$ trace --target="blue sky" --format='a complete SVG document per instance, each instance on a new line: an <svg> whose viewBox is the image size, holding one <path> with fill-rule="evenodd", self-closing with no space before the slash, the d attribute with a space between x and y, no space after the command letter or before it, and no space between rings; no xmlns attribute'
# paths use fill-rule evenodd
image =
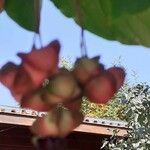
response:
<svg viewBox="0 0 150 150"><path fill-rule="evenodd" d="M150 85L150 71L149 67L150 61L150 48L145 48L141 46L129 46L118 43L120 42L109 41L94 35L94 34L85 31L86 42L89 56L92 57L92 56L101 55L101 62L105 64L107 68L108 67L113 66L111 65L121 60L121 65L125 67L127 71L127 80L132 83L137 82L146 82ZM42 11L41 28L42 43L44 45L48 43L54 39L58 39L61 43L62 46L61 51L61 57L69 58L73 63L77 57L81 57L79 44L80 40L80 27L76 25L74 21L63 16L57 8L55 8L53 4L48 0L44 0ZM20 27L13 21L9 18L4 11L0 16L0 67L8 61L13 61L20 64L20 59L15 54L20 51L25 52L29 52L32 44L33 33L26 30ZM11 96L9 92L5 87L0 84L0 105L8 105L15 106L16 104L15 100ZM136 77L132 76L136 73Z"/></svg>

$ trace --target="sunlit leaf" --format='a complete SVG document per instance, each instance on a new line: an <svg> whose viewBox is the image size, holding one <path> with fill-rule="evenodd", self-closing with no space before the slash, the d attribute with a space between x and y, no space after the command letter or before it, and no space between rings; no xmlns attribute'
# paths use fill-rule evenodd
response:
<svg viewBox="0 0 150 150"><path fill-rule="evenodd" d="M34 0L6 0L5 3L5 9L9 17L10 17L21 26L26 29L33 31L35 31L35 20L34 13L35 15L34 10Z"/></svg>
<svg viewBox="0 0 150 150"><path fill-rule="evenodd" d="M121 43L134 45L143 45L147 47L150 47L150 37L149 39L150 31L150 18L149 20L150 12L150 1L148 0L96 0L90 1L92 0L64 0L66 1L58 0L52 0L53 2L62 12L64 14L68 17L72 17L75 21L89 31L94 33L97 35L109 40L113 40L120 41Z"/></svg>

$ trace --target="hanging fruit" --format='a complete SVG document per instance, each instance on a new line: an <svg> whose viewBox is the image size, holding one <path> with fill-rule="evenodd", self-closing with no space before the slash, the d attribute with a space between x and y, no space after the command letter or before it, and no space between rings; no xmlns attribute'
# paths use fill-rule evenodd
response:
<svg viewBox="0 0 150 150"><path fill-rule="evenodd" d="M104 74L98 76L94 78L89 82L87 84L85 88L85 93L86 95L90 100L92 102L103 104L107 103L109 99L110 100L112 98L116 91L116 85L115 81L113 77L110 73L106 72L102 73Z"/></svg>
<svg viewBox="0 0 150 150"><path fill-rule="evenodd" d="M116 87L118 91L122 85L123 85L125 77L126 73L125 75L125 70L123 68L119 67L112 67L108 69L108 73L109 72L114 76L116 83Z"/></svg>
<svg viewBox="0 0 150 150"><path fill-rule="evenodd" d="M31 131L35 134L39 136L46 137L46 136L57 137L64 137L69 134L72 130L82 123L83 119L83 116L81 112L77 111L72 111L61 107L61 108L56 107L58 108L54 109L50 110L47 115L41 118L39 118L34 122L32 128L31 126Z"/></svg>
<svg viewBox="0 0 150 150"><path fill-rule="evenodd" d="M95 77L100 74L104 71L104 66L98 62L100 60L96 58L99 58L97 57L90 59L86 57L82 57L82 58L77 59L75 63L73 72L78 81L81 85L85 85L89 80Z"/></svg>
<svg viewBox="0 0 150 150"><path fill-rule="evenodd" d="M43 112L47 112L53 108L54 106L55 105L51 105L45 102L45 99L43 97L43 90L37 90L24 96L21 100L21 107L25 108L29 108L34 110Z"/></svg>
<svg viewBox="0 0 150 150"><path fill-rule="evenodd" d="M113 67L106 69L100 61L100 57L98 56L91 58L88 57L86 47L83 27L81 27L81 39L80 43L81 51L81 57L76 60L71 70L59 67L59 60L60 44L58 40L54 40L47 45L42 47L42 41L40 33L40 22L41 0L35 0L32 4L31 8L35 7L34 8L34 20L31 24L31 28L34 28L35 33L33 39L33 43L31 51L28 53L18 53L17 56L21 59L21 63L17 65L11 62L9 62L3 66L0 70L0 82L9 89L13 97L20 103L21 107L35 110L38 111L48 112L45 116L40 117L36 119L31 128L32 133L40 137L45 138L49 136L54 139L59 139L68 135L70 132L81 124L84 118L84 116L81 111L81 106L83 97L86 97L92 102L100 104L106 104L122 86L124 82L125 78L125 70L120 67ZM80 25L83 26L82 14L81 10L77 2L76 4L77 14L77 19ZM41 46L41 48L37 49L35 44L36 42L36 35L38 35ZM5 0L0 0L0 13L4 8L4 4ZM52 147L46 149L57 149L57 144L48 144ZM6 9L7 13L9 14L9 9Z"/></svg>
<svg viewBox="0 0 150 150"><path fill-rule="evenodd" d="M18 67L17 65L12 62L9 62L5 64L0 70L0 79L1 83L9 89L12 89L14 80L17 73Z"/></svg>
<svg viewBox="0 0 150 150"><path fill-rule="evenodd" d="M52 137L63 137L69 134L71 131L82 123L84 116L80 111L82 102L82 97L85 96L92 102L100 104L106 104L122 86L124 82L125 78L125 72L123 68L119 67L113 67L106 69L102 63L99 63L99 55L93 58L89 58L85 55L77 59L72 69L68 70L64 68L59 68L58 64L59 62L59 56L60 46L59 41L55 40L46 46L39 49L35 49L34 45L30 53L18 53L18 55L22 61L20 65L15 65L14 63L10 62L4 65L0 71L0 79L1 83L7 87L11 92L14 97L21 105L21 107L33 109L37 111L43 111L48 112L46 116L37 119L33 124L31 131L35 134L41 137L51 136ZM86 49L85 52L86 55Z"/></svg>
<svg viewBox="0 0 150 150"><path fill-rule="evenodd" d="M72 74L66 69L61 68L57 74L51 78L49 78L49 82L46 87L48 92L46 93L46 97L45 97L48 102L51 103L59 103L64 102L68 100L76 98L80 96L81 90L76 80Z"/></svg>
<svg viewBox="0 0 150 150"><path fill-rule="evenodd" d="M55 40L46 46L40 49L36 49L34 48L27 54L22 53L18 53L18 55L22 60L21 64L20 65L16 65L10 62L3 66L1 70L0 71L0 79L1 83L7 87L11 92L15 99L20 102L23 96L27 95L33 91L39 88L43 83L45 79L51 76L57 72L58 70L59 52L60 46L59 41Z"/></svg>
<svg viewBox="0 0 150 150"><path fill-rule="evenodd" d="M35 84L35 86L38 86L42 84L44 79L49 77L56 73L58 70L59 55L60 47L59 41L55 40L54 40L46 46L41 48L42 49L37 49L33 48L30 53L18 53L17 55L21 58L22 62L22 67L30 76L32 80L33 84Z"/></svg>

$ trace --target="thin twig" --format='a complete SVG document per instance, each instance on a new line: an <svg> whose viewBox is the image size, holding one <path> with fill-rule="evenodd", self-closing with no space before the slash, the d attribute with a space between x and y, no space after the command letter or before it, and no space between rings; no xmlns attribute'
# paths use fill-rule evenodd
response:
<svg viewBox="0 0 150 150"><path fill-rule="evenodd" d="M75 11L77 18L77 22L80 24L81 28L81 36L80 34L81 38L80 43L81 54L83 57L87 57L87 53L86 42L84 34L83 21L83 15L81 9L81 4L80 6L81 1L79 0L75 0L75 4L74 2L75 7Z"/></svg>
<svg viewBox="0 0 150 150"><path fill-rule="evenodd" d="M33 49L35 47L36 37L37 35L36 34L40 35L39 36L39 41L42 48L42 40L40 32L40 22L41 18L40 20L41 5L41 0L34 0L34 9L35 23L35 32L33 38Z"/></svg>
<svg viewBox="0 0 150 150"><path fill-rule="evenodd" d="M87 54L86 42L84 34L84 30L85 29L81 28L81 41L80 45L81 51L83 57L88 57Z"/></svg>

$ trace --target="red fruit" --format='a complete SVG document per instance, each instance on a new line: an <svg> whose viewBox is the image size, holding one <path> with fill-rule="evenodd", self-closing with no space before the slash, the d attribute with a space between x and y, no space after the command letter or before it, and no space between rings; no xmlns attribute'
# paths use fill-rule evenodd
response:
<svg viewBox="0 0 150 150"><path fill-rule="evenodd" d="M9 62L3 66L0 71L0 82L8 88L11 89L13 85L14 81L16 75L18 70L18 66L11 62Z"/></svg>
<svg viewBox="0 0 150 150"><path fill-rule="evenodd" d="M0 80L6 87L10 89L11 93L17 101L21 101L20 100L24 94L28 93L31 90L35 88L33 84L32 83L30 76L20 67L22 66L18 66L11 62L8 62L8 63L4 65L0 71Z"/></svg>
<svg viewBox="0 0 150 150"><path fill-rule="evenodd" d="M87 58L79 58L81 59L77 59L77 62L76 60L73 72L75 76L82 85L86 84L89 80L100 74L104 71L104 66L98 62L97 58L95 59L96 58L91 59Z"/></svg>
<svg viewBox="0 0 150 150"><path fill-rule="evenodd" d="M23 95L24 95L37 88L33 83L29 75L24 69L22 66L23 65L18 66L11 62L8 62L8 63L4 65L0 71L0 80L6 87L10 89L11 93L17 101L20 101Z"/></svg>
<svg viewBox="0 0 150 150"><path fill-rule="evenodd" d="M37 89L36 88L27 72L21 67L23 66L20 66L20 68L18 70L14 80L13 85L11 89L11 92L14 97L17 101L20 101L23 96L31 92L31 90Z"/></svg>
<svg viewBox="0 0 150 150"><path fill-rule="evenodd" d="M48 73L47 72L43 72L40 70L34 68L30 65L27 63L23 63L22 66L26 72L30 75L30 77L32 80L33 84L37 87L39 87L43 82L46 78L47 76L48 78Z"/></svg>
<svg viewBox="0 0 150 150"><path fill-rule="evenodd" d="M58 41L56 40L47 45L47 46L40 49L34 49L29 53L28 54L22 53L18 53L18 55L22 60L22 65L26 71L27 71L31 78L34 84L38 86L41 84L42 84L43 80L44 79L54 74L58 71L58 67L59 55L60 45Z"/></svg>
<svg viewBox="0 0 150 150"><path fill-rule="evenodd" d="M48 104L43 100L42 93L41 93L38 91L35 92L27 95L25 95L21 100L21 107L26 108L32 109L38 111L46 112L50 110L51 108L52 110L53 105L50 105Z"/></svg>
<svg viewBox="0 0 150 150"><path fill-rule="evenodd" d="M91 102L97 103L104 104L108 102L108 100L112 98L116 91L116 85L114 77L108 72L106 72L101 75L93 79L88 83L87 84L85 88L85 93L87 97L88 97Z"/></svg>
<svg viewBox="0 0 150 150"><path fill-rule="evenodd" d="M113 68L109 68L107 71L113 75L116 81L116 87L117 91L123 84L125 79L126 74L124 69L120 67L111 67Z"/></svg>

